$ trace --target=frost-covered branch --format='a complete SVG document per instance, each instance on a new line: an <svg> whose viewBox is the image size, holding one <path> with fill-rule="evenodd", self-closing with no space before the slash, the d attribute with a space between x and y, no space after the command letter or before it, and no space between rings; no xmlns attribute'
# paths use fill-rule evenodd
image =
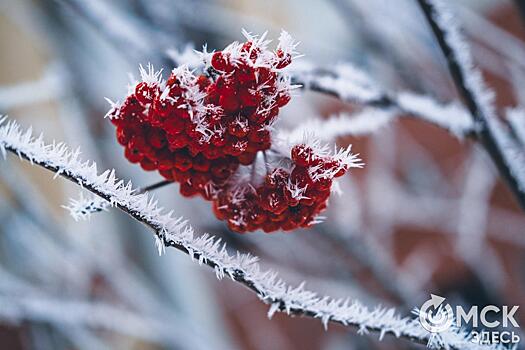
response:
<svg viewBox="0 0 525 350"><path fill-rule="evenodd" d="M78 199L71 198L68 205L63 206L64 209L68 210L70 214L76 221L89 219L93 213L105 211L112 205L109 202L95 195L91 196L85 197L83 193L81 192ZM137 193L142 193L149 192L173 183L172 181L164 180L145 187L137 189Z"/></svg>
<svg viewBox="0 0 525 350"><path fill-rule="evenodd" d="M317 118L308 120L288 132L280 132L292 140L300 141L302 136L306 133L315 133L316 137L322 140L332 140L337 137L367 135L378 131L389 124L397 117L407 116L407 114L400 114L391 108L384 109L378 108L368 107L352 115L347 113L343 113L324 119ZM409 112L413 115L417 115L436 125L443 127L459 137L465 136L471 129L473 124L469 115L465 110L455 104L445 105L440 105L429 97L408 93L403 93L398 96L398 105L408 113ZM451 124L450 120L456 120Z"/></svg>
<svg viewBox="0 0 525 350"><path fill-rule="evenodd" d="M344 113L325 119L316 118L308 120L293 129L289 132L280 132L286 135L289 139L299 141L303 138L305 134L310 134L314 133L319 140L332 140L338 137L353 135L352 136L366 135L377 131L383 127L389 124L394 117L393 111L370 108L351 115Z"/></svg>
<svg viewBox="0 0 525 350"><path fill-rule="evenodd" d="M361 70L347 63L338 65L331 69L318 68L310 64L293 64L289 72L291 74L293 83L302 85L305 89L333 96L345 102L369 106L391 111L397 114L405 114L411 117L429 122L447 130L458 137L464 137L473 133L474 125L467 111L457 103L443 104L436 101L430 97L409 92L394 93L385 91L378 86L371 77Z"/></svg>
<svg viewBox="0 0 525 350"><path fill-rule="evenodd" d="M510 127L516 138L522 147L525 147L525 111L521 108L510 108L506 110L506 119Z"/></svg>
<svg viewBox="0 0 525 350"><path fill-rule="evenodd" d="M476 136L489 154L521 206L525 209L525 178L524 157L522 152L518 151L515 142L511 139L496 115L493 102L494 94L485 84L482 74L474 65L469 46L463 37L458 24L453 14L441 0L417 0L432 30L442 52L446 59L450 73L456 86L468 109L476 126Z"/></svg>
<svg viewBox="0 0 525 350"><path fill-rule="evenodd" d="M278 311L320 319L326 327L330 321L353 327L363 334L369 331L379 332L381 337L388 333L419 343L426 343L430 340L428 332L424 330L416 319L399 317L393 309L377 308L370 310L357 301L333 299L329 297L320 297L315 293L305 289L304 284L294 287L288 285L278 277L277 272L261 270L257 257L237 252L231 256L222 242L207 234L195 236L192 228L184 219L174 217L172 211L168 212L157 205L157 201L146 193L138 194L130 182L125 183L117 178L113 170L99 174L95 163L81 160L79 150L70 151L64 143L45 144L42 136L34 138L30 130L23 132L16 123L10 122L0 128L0 151L5 156L7 152L11 152L32 163L47 169L81 186L90 192L104 199L154 231L160 253L167 247L173 247L187 254L194 260L213 268L218 278L229 277L253 291L263 302L270 304L269 317ZM471 342L466 332L455 329L451 329L432 338L432 345L436 347L458 349L480 349L497 347L481 346Z"/></svg>

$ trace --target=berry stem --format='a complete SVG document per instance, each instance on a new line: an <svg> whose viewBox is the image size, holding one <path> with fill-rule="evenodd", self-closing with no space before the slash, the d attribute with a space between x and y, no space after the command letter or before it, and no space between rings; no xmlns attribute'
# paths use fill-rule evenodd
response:
<svg viewBox="0 0 525 350"><path fill-rule="evenodd" d="M270 173L269 163L268 158L266 151L261 152L263 153L264 163L266 171L266 175L269 175Z"/></svg>
<svg viewBox="0 0 525 350"><path fill-rule="evenodd" d="M251 176L250 174L251 183L254 183L255 181L255 177L257 172L256 170L257 164L258 154L256 154L254 161L251 166Z"/></svg>
<svg viewBox="0 0 525 350"><path fill-rule="evenodd" d="M138 193L142 193L152 191L165 186L169 185L173 183L173 181L167 180L163 180L152 184L142 188L139 188Z"/></svg>

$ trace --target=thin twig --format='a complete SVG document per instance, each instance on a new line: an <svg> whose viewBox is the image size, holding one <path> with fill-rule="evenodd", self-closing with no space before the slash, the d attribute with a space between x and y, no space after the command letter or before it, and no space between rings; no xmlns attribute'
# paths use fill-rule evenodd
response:
<svg viewBox="0 0 525 350"><path fill-rule="evenodd" d="M79 199L70 199L69 205L64 205L63 208L68 210L73 218L78 221L80 219L89 219L92 214L104 211L106 211L111 204L107 201L101 200L97 197L89 198L85 198L81 193ZM157 189L173 183L173 181L164 180L145 187L137 189L137 194L140 194L153 191Z"/></svg>
<svg viewBox="0 0 525 350"><path fill-rule="evenodd" d="M167 180L163 180L145 187L139 189L138 192L138 193L142 193L149 192L168 185L173 184L173 181Z"/></svg>
<svg viewBox="0 0 525 350"><path fill-rule="evenodd" d="M523 26L524 24L525 26L525 0L514 0L515 5L518 9L519 10Z"/></svg>

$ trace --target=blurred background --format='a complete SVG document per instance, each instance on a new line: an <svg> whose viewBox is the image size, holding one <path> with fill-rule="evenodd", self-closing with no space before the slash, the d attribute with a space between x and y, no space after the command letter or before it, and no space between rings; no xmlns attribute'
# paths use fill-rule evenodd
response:
<svg viewBox="0 0 525 350"><path fill-rule="evenodd" d="M242 40L241 28L260 34L268 29L270 38L277 38L282 27L300 42L301 59L326 67L348 61L365 71L387 91L415 91L445 102L458 100L440 52L414 0L341 0L319 1L283 0L252 1L220 0L105 0L0 0L0 112L46 136L82 149L84 159L96 160L100 169L115 168L119 176L143 187L160 180L160 176L127 163L115 138L113 126L103 118L109 107L103 97L118 101L126 92L130 73L138 76L138 65L151 62L168 72L173 66L165 51L192 45L199 50L205 42L210 50L220 49L234 40ZM468 140L462 141L433 125L412 119L400 119L370 135L338 139L340 145L351 143L367 164L341 180L342 195L332 197L325 222L311 229L268 235L260 232L244 235L233 233L214 217L207 201L182 198L175 184L156 191L162 205L187 218L198 232L210 232L226 240L231 248L261 256L263 266L275 269L290 283L306 281L308 287L322 294L360 299L364 304L394 306L406 316L432 293L444 296L455 305L525 305L525 219L485 152ZM208 268L192 263L188 257L173 250L159 258L150 232L115 209L93 215L89 221L75 222L61 206L78 195L79 188L12 157L0 163L0 349L412 349L418 346L388 336L381 343L376 335L359 336L353 331L332 324L326 332L318 320L294 318L279 313L268 321L267 308L255 295L229 280L218 281ZM515 1L465 0L452 2L472 44L474 58L496 94L498 111L525 104L525 26ZM324 118L343 111L351 112L362 108L311 92L299 92L283 110L281 118L292 125L308 118ZM520 309L516 318L523 324L525 317Z"/></svg>

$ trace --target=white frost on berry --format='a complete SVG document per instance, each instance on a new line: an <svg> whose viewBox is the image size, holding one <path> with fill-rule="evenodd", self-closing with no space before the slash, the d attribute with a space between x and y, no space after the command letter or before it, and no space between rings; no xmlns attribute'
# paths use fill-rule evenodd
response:
<svg viewBox="0 0 525 350"><path fill-rule="evenodd" d="M141 65L139 65L139 70L142 81L149 85L150 86L162 86L163 84L162 73L162 69L158 70L160 71L155 71L154 67L151 63L147 63L147 68L145 68Z"/></svg>
<svg viewBox="0 0 525 350"><path fill-rule="evenodd" d="M286 188L290 193L290 197L293 198L297 200L306 199L311 199L305 195L308 188L308 185L304 185L302 188L300 185L297 181L292 181L289 177L288 180L286 184Z"/></svg>
<svg viewBox="0 0 525 350"><path fill-rule="evenodd" d="M289 54L293 58L291 59L297 58L299 57L296 49L297 47L300 43L295 41L292 37L287 31L283 30L282 29L278 40L279 41L277 49L280 50L285 54Z"/></svg>
<svg viewBox="0 0 525 350"><path fill-rule="evenodd" d="M120 102L114 102L108 98L106 97L103 98L110 104L110 108L108 112L104 115L104 118L113 119L118 119L118 114L121 107L121 106Z"/></svg>
<svg viewBox="0 0 525 350"><path fill-rule="evenodd" d="M340 163L344 166L348 168L361 168L365 165L359 157L359 154L353 154L351 151L351 145L349 145L345 148L338 148L334 145L334 150L331 156L333 159Z"/></svg>

